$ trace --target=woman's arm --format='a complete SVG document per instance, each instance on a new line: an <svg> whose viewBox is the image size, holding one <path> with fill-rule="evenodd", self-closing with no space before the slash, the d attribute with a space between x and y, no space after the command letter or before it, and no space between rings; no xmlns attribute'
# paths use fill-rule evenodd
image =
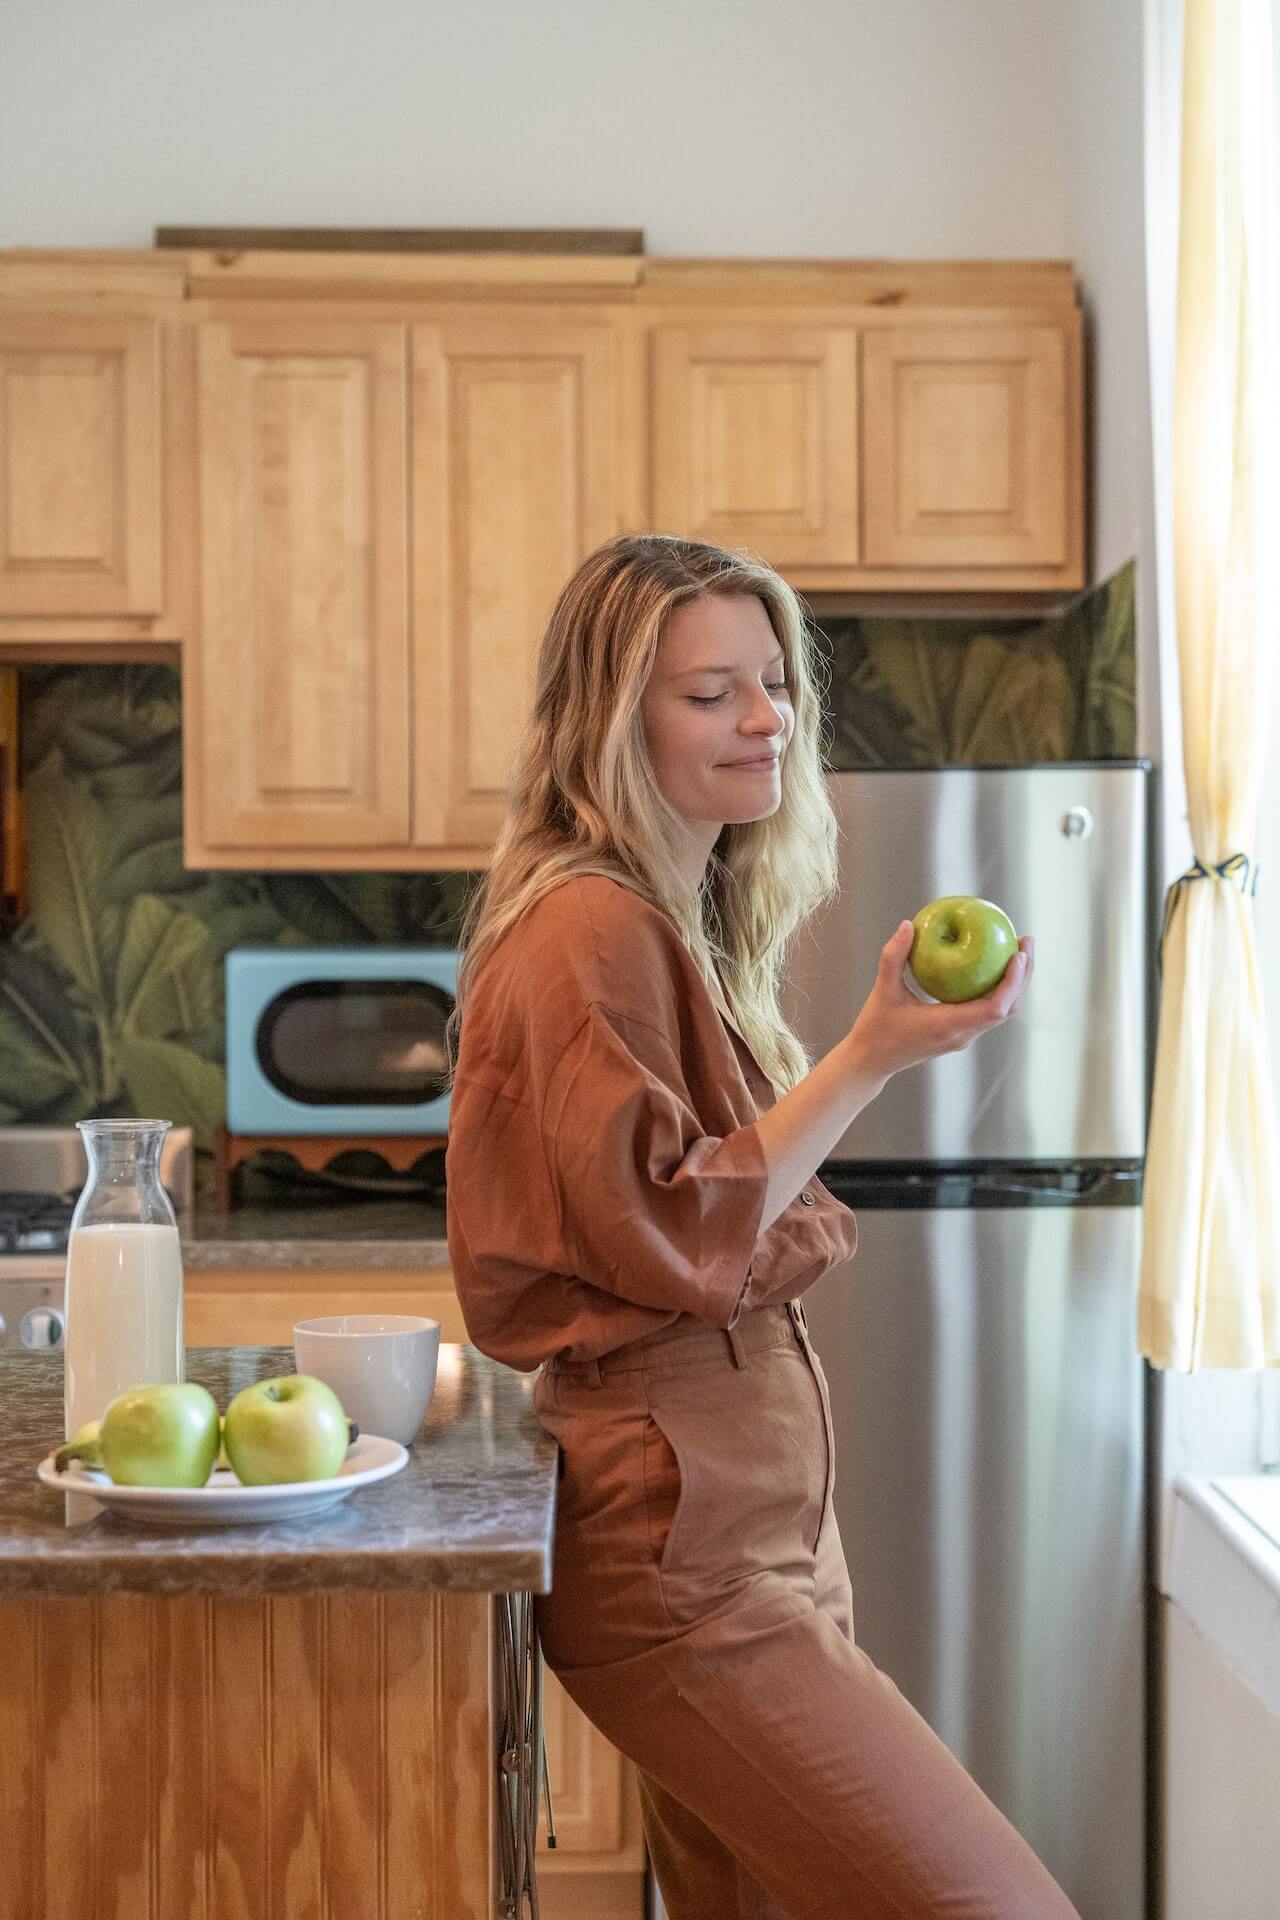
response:
<svg viewBox="0 0 1280 1920"><path fill-rule="evenodd" d="M827 1053L800 1082L757 1119L754 1124L770 1174L759 1231L767 1230L813 1176L859 1112L873 1100L894 1073L929 1058L965 1049L978 1035L1003 1022L1016 1010L1034 967L1034 940L1026 935L997 986L977 1000L956 1005L920 1003L905 985L903 973L912 942L912 923L905 920L882 950L876 982L848 1035Z"/></svg>

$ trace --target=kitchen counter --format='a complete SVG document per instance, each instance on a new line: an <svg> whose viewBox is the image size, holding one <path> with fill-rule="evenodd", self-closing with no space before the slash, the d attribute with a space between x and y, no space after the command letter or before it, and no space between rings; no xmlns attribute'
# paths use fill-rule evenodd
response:
<svg viewBox="0 0 1280 1920"><path fill-rule="evenodd" d="M557 1450L532 1413L532 1381L463 1345L443 1344L434 1398L404 1470L325 1511L290 1522L190 1531L131 1526L102 1512L78 1527L65 1524L65 1497L37 1481L34 1467L63 1434L61 1355L0 1356L0 1787L6 1846L0 1913L76 1919L193 1912L239 1920L270 1914L417 1915L423 1920L485 1920L514 1904L514 1822L531 1823L540 1751L528 1734L519 1742L514 1780L496 1759L533 1687L532 1593L549 1588ZM255 1378L293 1371L289 1347L188 1348L187 1376L208 1386L220 1403Z"/></svg>
<svg viewBox="0 0 1280 1920"><path fill-rule="evenodd" d="M280 1267L400 1269L417 1265L427 1269L449 1267L444 1204L418 1200L389 1199L365 1203L311 1206L247 1206L224 1213L199 1208L182 1234L183 1266L190 1271Z"/></svg>
<svg viewBox="0 0 1280 1920"><path fill-rule="evenodd" d="M448 1590L473 1593L546 1592L550 1586L557 1461L556 1443L541 1427L531 1406L534 1380L490 1359L469 1345L442 1343L434 1395L404 1470L387 1480L359 1490L330 1509L292 1521L192 1530L135 1526L103 1512L77 1527L65 1523L63 1498L37 1480L34 1468L63 1437L63 1375L61 1355L0 1356L0 1593L301 1594L337 1590ZM222 1412L236 1390L256 1379L295 1371L292 1350L286 1347L189 1348L186 1376L210 1388Z"/></svg>

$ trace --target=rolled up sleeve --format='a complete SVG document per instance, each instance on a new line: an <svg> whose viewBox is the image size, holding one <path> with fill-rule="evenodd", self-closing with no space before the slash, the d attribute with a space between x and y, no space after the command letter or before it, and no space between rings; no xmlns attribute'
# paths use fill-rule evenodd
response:
<svg viewBox="0 0 1280 1920"><path fill-rule="evenodd" d="M656 1028L593 1003L566 1048L547 1089L542 1118L543 1136L560 1212L559 1230L567 1257L579 1278L637 1305L685 1312L720 1328L734 1325L746 1296L767 1193L768 1168L755 1126L743 1126L722 1137L705 1133L692 1106L672 1041Z"/></svg>

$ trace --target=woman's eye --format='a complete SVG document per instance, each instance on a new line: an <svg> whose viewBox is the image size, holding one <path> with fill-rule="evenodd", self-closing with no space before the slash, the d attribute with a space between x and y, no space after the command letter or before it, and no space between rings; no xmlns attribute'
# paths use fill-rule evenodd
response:
<svg viewBox="0 0 1280 1920"><path fill-rule="evenodd" d="M723 693L712 696L688 696L694 703L706 706L717 705L727 696ZM766 683L767 690L785 694L789 692L786 681L778 683Z"/></svg>

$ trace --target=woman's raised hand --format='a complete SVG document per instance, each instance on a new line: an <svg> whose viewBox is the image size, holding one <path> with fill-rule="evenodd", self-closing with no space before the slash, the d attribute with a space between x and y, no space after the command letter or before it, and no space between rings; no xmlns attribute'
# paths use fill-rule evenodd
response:
<svg viewBox="0 0 1280 1920"><path fill-rule="evenodd" d="M969 1002L928 1004L919 1001L904 982L904 971L915 935L911 920L903 921L883 948L874 985L848 1035L870 1072L884 1079L903 1069L939 1055L964 1050L981 1034L1005 1022L1017 1009L1034 970L1034 937L1022 937L999 982L987 994Z"/></svg>

